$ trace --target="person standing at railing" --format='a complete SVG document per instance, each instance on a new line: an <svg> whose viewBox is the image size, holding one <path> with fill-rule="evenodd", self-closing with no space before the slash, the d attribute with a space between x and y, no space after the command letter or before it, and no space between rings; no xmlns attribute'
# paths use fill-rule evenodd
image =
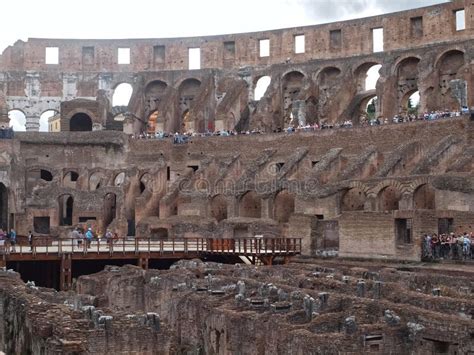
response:
<svg viewBox="0 0 474 355"><path fill-rule="evenodd" d="M12 228L9 233L8 237L11 247L11 252L15 252L16 239L17 235L16 236L16 231Z"/></svg>
<svg viewBox="0 0 474 355"><path fill-rule="evenodd" d="M93 237L93 233L91 228L88 228L88 229L85 235L87 243L87 244L88 249L91 245L91 244Z"/></svg>
<svg viewBox="0 0 474 355"><path fill-rule="evenodd" d="M111 229L107 229L106 234L105 232L105 236L106 242L109 248L110 248L113 241L113 235L111 231L109 230Z"/></svg>
<svg viewBox="0 0 474 355"><path fill-rule="evenodd" d="M28 234L28 242L30 246L30 251L33 251L33 236L32 231L29 231Z"/></svg>

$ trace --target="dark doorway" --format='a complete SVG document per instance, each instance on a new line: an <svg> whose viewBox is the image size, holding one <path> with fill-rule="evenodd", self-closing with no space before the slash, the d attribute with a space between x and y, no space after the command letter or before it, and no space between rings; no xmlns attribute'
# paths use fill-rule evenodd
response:
<svg viewBox="0 0 474 355"><path fill-rule="evenodd" d="M73 197L69 195L64 195L59 197L59 221L61 226L73 225L72 224L73 210L73 206L74 202Z"/></svg>
<svg viewBox="0 0 474 355"><path fill-rule="evenodd" d="M395 227L397 244L411 244L412 242L412 219L395 219Z"/></svg>
<svg viewBox="0 0 474 355"><path fill-rule="evenodd" d="M5 231L8 227L8 191L4 184L0 183L0 228L3 228Z"/></svg>
<svg viewBox="0 0 474 355"><path fill-rule="evenodd" d="M104 206L104 227L107 228L110 224L116 217L116 195L113 193L109 193L105 195Z"/></svg>
<svg viewBox="0 0 474 355"><path fill-rule="evenodd" d="M136 231L135 220L136 219L128 219L127 221L128 223L127 236L135 236Z"/></svg>
<svg viewBox="0 0 474 355"><path fill-rule="evenodd" d="M453 218L439 218L438 221L438 234L448 234L452 232L453 232L454 228L453 229L454 222Z"/></svg>
<svg viewBox="0 0 474 355"><path fill-rule="evenodd" d="M87 114L83 113L78 113L74 115L73 115L71 119L70 120L70 131L92 131L92 120Z"/></svg>

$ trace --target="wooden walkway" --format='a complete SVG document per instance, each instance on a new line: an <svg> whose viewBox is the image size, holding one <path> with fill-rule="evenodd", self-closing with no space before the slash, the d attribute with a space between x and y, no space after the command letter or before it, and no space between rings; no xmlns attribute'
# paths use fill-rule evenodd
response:
<svg viewBox="0 0 474 355"><path fill-rule="evenodd" d="M111 242L103 240L93 240L88 246L85 240L42 237L35 239L32 246L22 243L15 246L15 250L9 245L0 245L0 266L6 266L6 262L39 261L57 260L61 262L60 275L60 288L64 290L69 289L72 283L72 260L102 260L135 259L138 265L147 269L149 260L160 259L188 259L204 257L209 255L246 257L249 261L255 264L260 263L271 265L275 257L283 257L286 263L290 257L301 254L302 243L301 238L263 238L259 237L249 238L226 239L189 238L183 239L153 240L146 238L128 238L116 239Z"/></svg>

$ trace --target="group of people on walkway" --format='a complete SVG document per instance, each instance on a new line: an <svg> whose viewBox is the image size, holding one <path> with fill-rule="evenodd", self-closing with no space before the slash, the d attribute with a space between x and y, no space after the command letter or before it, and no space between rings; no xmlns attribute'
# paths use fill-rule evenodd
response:
<svg viewBox="0 0 474 355"><path fill-rule="evenodd" d="M15 247L17 243L17 236L16 232L12 227L9 232L4 231L4 229L0 227L0 249L7 251L15 252Z"/></svg>
<svg viewBox="0 0 474 355"><path fill-rule="evenodd" d="M73 250L76 245L79 249L86 248L90 248L93 240L101 241L102 237L101 233L94 233L91 227L90 227L85 230L77 227L70 233L70 237L73 242ZM112 232L109 228L103 236L106 242L109 247L118 239L118 234Z"/></svg>
<svg viewBox="0 0 474 355"><path fill-rule="evenodd" d="M172 139L174 144L183 144L188 142L191 137L204 137L250 135L268 133L259 129L239 131L235 130L225 130L207 131L203 133L192 132L180 133L177 132L173 133L158 131L154 133L147 132L143 132L137 135L132 135L132 139ZM373 126L404 123L418 121L430 121L445 118L459 117L466 112L442 110L444 111L438 111L426 112L419 115L405 115L401 114L394 116L391 120L387 118L379 118L369 119L364 116L359 118L359 126L363 127L368 126ZM284 129L275 130L273 133L281 133L308 132L329 129L333 129L350 128L354 127L352 120L344 120L346 121L335 123L319 123L301 125L297 126L291 125Z"/></svg>
<svg viewBox="0 0 474 355"><path fill-rule="evenodd" d="M474 251L472 246L474 245L474 233L465 232L457 235L454 233L446 233L438 235L436 233L430 234L424 234L422 242L422 260L441 260L445 259L458 260L469 260L474 259Z"/></svg>

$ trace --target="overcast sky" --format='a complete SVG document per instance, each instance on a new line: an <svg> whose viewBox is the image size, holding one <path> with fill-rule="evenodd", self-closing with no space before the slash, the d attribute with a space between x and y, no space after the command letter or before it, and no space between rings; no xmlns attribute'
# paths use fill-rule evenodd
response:
<svg viewBox="0 0 474 355"><path fill-rule="evenodd" d="M2 18L0 22L0 51L20 39L25 40L29 37L60 38L151 38L206 35L245 32L308 25L375 15L445 2L445 0L239 0L235 1L215 0L126 0L86 0L67 2L60 0L7 0L2 2Z"/></svg>

